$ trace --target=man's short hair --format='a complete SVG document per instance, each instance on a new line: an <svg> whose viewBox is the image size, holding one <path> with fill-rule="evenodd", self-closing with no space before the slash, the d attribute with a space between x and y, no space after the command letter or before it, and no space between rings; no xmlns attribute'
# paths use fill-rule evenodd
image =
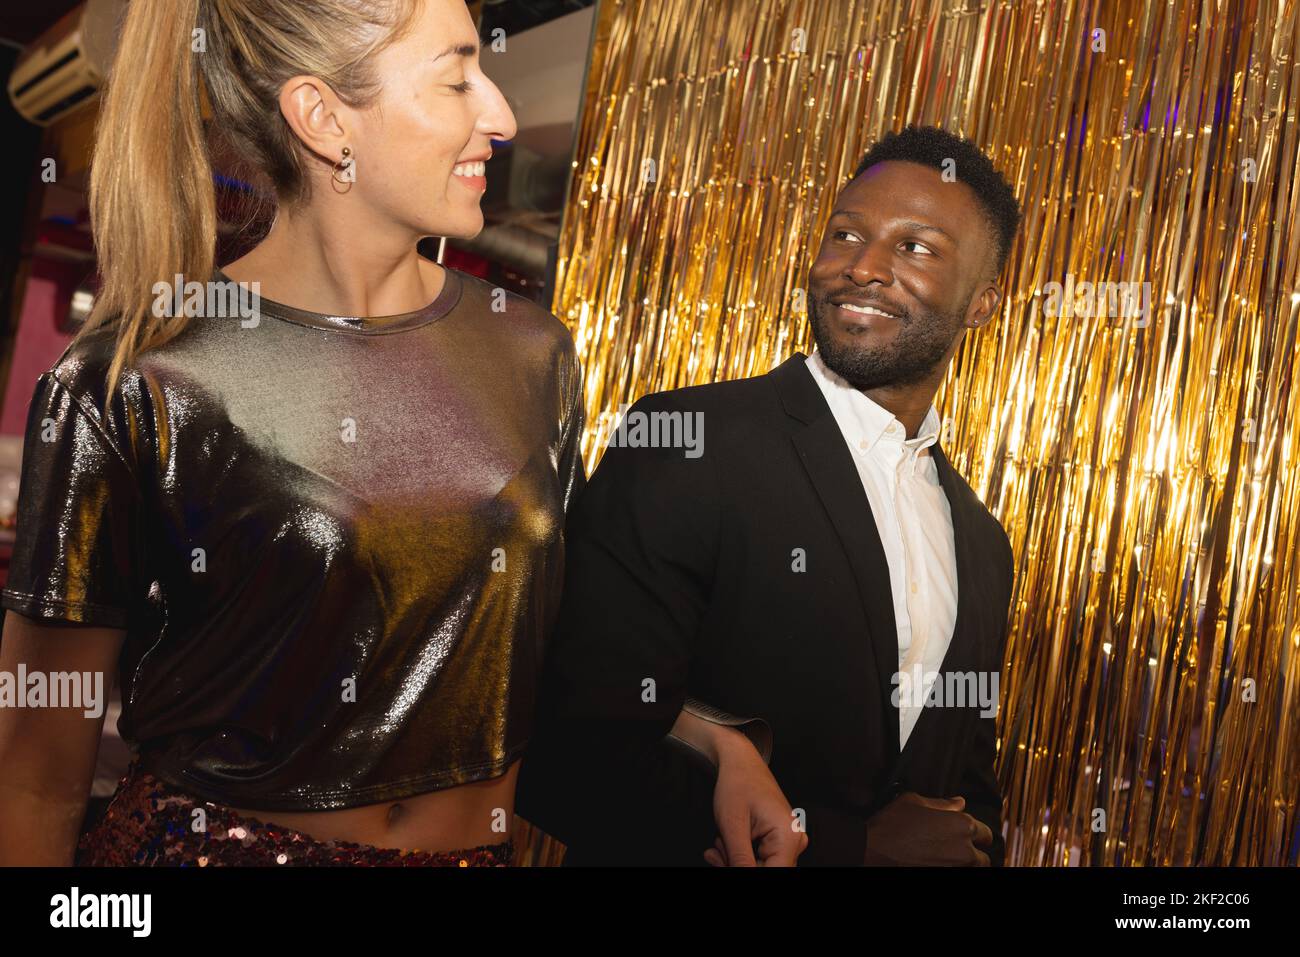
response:
<svg viewBox="0 0 1300 957"><path fill-rule="evenodd" d="M887 133L869 149L854 174L855 178L874 165L887 161L906 161L945 171L950 168L958 181L966 184L974 193L994 234L996 274L1000 274L1004 268L1021 219L1020 207L1011 187L984 153L971 141L937 127L912 125L898 132Z"/></svg>

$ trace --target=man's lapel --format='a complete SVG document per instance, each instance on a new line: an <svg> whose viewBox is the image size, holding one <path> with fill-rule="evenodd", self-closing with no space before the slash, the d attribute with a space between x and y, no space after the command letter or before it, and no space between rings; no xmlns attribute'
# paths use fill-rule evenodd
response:
<svg viewBox="0 0 1300 957"><path fill-rule="evenodd" d="M964 480L953 469L937 441L929 450L934 457L939 480L947 498L952 516L957 577L957 608L952 637L939 670L940 677L935 681L942 681L942 675L951 672L973 672L977 661L976 617L973 613L978 600L977 591L979 587L977 562L976 519L980 505ZM938 708L924 707L907 741L904 755L915 751L914 745L936 730L939 717Z"/></svg>
<svg viewBox="0 0 1300 957"><path fill-rule="evenodd" d="M886 742L894 756L899 756L899 711L891 702L898 665L897 626L894 614L888 565L875 521L851 452L801 353L796 353L771 373L787 413L804 425L793 432L792 441L846 551L870 631L871 650L886 711ZM981 579L978 567L977 517L981 506L964 480L955 471L937 442L930 449L952 516L958 585L958 602L953 634L939 672L974 672L978 657L976 601ZM933 732L936 708L924 708L909 738L907 752L913 751L913 744Z"/></svg>
<svg viewBox="0 0 1300 957"><path fill-rule="evenodd" d="M792 441L844 547L855 580L870 633L871 650L884 703L886 745L894 755L898 755L899 727L898 709L891 704L894 676L898 670L897 630L887 561L867 497L850 451L832 413L806 364L805 355L797 352L771 373L787 413L804 425L792 432Z"/></svg>

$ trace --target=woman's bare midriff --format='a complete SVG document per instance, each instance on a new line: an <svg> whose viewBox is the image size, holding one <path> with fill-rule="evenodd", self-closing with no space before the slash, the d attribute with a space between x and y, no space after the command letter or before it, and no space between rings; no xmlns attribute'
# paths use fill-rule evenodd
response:
<svg viewBox="0 0 1300 957"><path fill-rule="evenodd" d="M435 852L461 850L488 844L498 844L508 840L513 821L515 786L519 765L517 760L503 776L392 801L341 810L310 812L263 811L249 808L232 808L238 814L298 831L319 841L345 841L382 847Z"/></svg>

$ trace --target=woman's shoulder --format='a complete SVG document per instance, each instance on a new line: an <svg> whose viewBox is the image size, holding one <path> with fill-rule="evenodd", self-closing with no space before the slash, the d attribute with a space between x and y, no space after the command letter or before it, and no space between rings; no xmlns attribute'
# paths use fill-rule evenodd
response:
<svg viewBox="0 0 1300 957"><path fill-rule="evenodd" d="M469 274L457 272L462 288L462 305L475 314L500 318L513 335L531 336L558 347L572 346L572 337L566 325L544 306L514 291Z"/></svg>
<svg viewBox="0 0 1300 957"><path fill-rule="evenodd" d="M117 349L117 336L111 328L102 327L77 334L45 376L51 385L66 390L83 403L96 408L103 408L107 385L107 377Z"/></svg>
<svg viewBox="0 0 1300 957"><path fill-rule="evenodd" d="M131 422L137 422L149 400L151 390L144 367L151 355L147 352L122 366L114 380L111 398L109 394L109 376L118 348L117 330L111 325L80 332L55 362L38 380L30 412L41 412L56 419L71 414L91 421L96 429L112 444L125 448L132 431Z"/></svg>
<svg viewBox="0 0 1300 957"><path fill-rule="evenodd" d="M104 404L109 373L119 348L119 325L112 322L78 333L46 374L71 391L100 407ZM204 331L222 329L227 323L190 321L182 328L143 349L137 349L132 358L123 363L115 380L114 394L118 399L124 389L146 387L146 380L156 379L160 371L197 341L204 342Z"/></svg>

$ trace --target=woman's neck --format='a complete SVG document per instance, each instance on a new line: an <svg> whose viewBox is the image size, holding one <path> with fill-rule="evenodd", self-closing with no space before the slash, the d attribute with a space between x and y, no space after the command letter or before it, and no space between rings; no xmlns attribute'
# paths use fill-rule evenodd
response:
<svg viewBox="0 0 1300 957"><path fill-rule="evenodd" d="M317 216L280 212L264 240L244 256L221 268L230 279L243 283L259 282L262 297L316 313L354 316L386 316L416 311L434 300L441 291L445 276L441 267L421 257L415 248L419 237L403 233L396 236L390 222L385 230L373 224L324 220Z"/></svg>

